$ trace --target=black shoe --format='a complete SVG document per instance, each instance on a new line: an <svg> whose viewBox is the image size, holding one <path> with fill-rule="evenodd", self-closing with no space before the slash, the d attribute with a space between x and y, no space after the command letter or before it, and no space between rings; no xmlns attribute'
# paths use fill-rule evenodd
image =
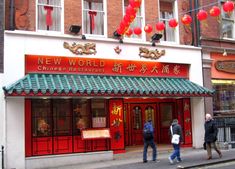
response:
<svg viewBox="0 0 235 169"><path fill-rule="evenodd" d="M143 163L147 163L147 160L143 160Z"/></svg>

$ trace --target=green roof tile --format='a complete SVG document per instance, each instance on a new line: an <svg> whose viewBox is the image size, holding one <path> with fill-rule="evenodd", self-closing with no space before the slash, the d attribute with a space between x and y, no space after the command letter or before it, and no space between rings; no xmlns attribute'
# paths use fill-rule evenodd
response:
<svg viewBox="0 0 235 169"><path fill-rule="evenodd" d="M180 78L172 78L150 77L143 77L121 76L108 76L88 75L66 74L29 74L24 77L16 82L8 86L3 87L6 96L38 96L36 95L45 96L64 96L68 95L83 96L131 96L135 97L140 96L154 97L165 96L197 96L212 96L213 91L198 85L186 79Z"/></svg>

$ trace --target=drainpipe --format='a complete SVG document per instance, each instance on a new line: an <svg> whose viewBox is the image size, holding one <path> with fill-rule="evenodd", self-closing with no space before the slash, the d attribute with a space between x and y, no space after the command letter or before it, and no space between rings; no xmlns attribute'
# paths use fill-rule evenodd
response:
<svg viewBox="0 0 235 169"><path fill-rule="evenodd" d="M190 45L196 46L195 37L197 36L194 35L195 29L195 25L193 21L191 24L192 28L191 32L192 30L192 44ZM191 12L190 13L191 17L194 18L196 18L192 16L193 14L192 15L193 11L192 12L193 8L193 2L192 1L194 0L190 0L189 3L189 7Z"/></svg>
<svg viewBox="0 0 235 169"><path fill-rule="evenodd" d="M15 12L14 14L15 8L15 4L14 0L10 0L10 25L9 29L13 31L14 29L15 31L15 26L14 21L15 17L14 16Z"/></svg>
<svg viewBox="0 0 235 169"><path fill-rule="evenodd" d="M196 46L201 46L200 37L201 37L201 33L200 24L198 20L196 19L195 19L195 24L196 30L195 34L196 33L195 39L196 37ZM196 17L196 13L197 14L199 10L198 11L199 5L199 4L198 0L195 0L194 2L194 6L196 10L195 9L195 14L194 18L197 18Z"/></svg>

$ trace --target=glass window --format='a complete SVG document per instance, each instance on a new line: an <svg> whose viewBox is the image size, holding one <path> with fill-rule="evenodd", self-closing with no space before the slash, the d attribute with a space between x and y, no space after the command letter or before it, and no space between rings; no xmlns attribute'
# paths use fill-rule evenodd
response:
<svg viewBox="0 0 235 169"><path fill-rule="evenodd" d="M140 9L139 7L137 14L136 12L136 17L132 23L131 23L130 27L132 30L136 27L139 27L143 30L143 17L142 6L141 4ZM126 9L127 8L129 4L129 0L124 0L124 13L123 17L125 15ZM139 35L135 35L134 33L128 38L135 38L142 39L143 35L141 34L142 35L137 36ZM142 0L142 4L144 3ZM142 30L142 33L144 32Z"/></svg>
<svg viewBox="0 0 235 169"><path fill-rule="evenodd" d="M147 120L151 119L152 121L153 126L155 126L154 115L154 108L151 106L147 106L145 109L145 119Z"/></svg>
<svg viewBox="0 0 235 169"><path fill-rule="evenodd" d="M92 99L91 104L92 120L92 126L93 128L102 127L107 127L106 122L106 115L105 104L105 100L103 99Z"/></svg>
<svg viewBox="0 0 235 169"><path fill-rule="evenodd" d="M73 100L73 122L74 126L73 129L73 133L76 135L80 135L82 129L90 128L90 114L88 108L88 101L85 99L77 99Z"/></svg>
<svg viewBox="0 0 235 169"><path fill-rule="evenodd" d="M62 11L62 9L61 0L37 0L37 28L38 30L55 31L61 31L61 26L62 26L61 22L62 16L61 17Z"/></svg>
<svg viewBox="0 0 235 169"><path fill-rule="evenodd" d="M224 114L234 113L235 111L235 80L212 80L213 88L215 91L213 98L213 108L214 114L218 115L219 114Z"/></svg>
<svg viewBox="0 0 235 169"><path fill-rule="evenodd" d="M59 136L70 135L72 134L71 129L72 128L71 125L72 124L71 117L72 117L70 111L71 113L70 104L70 100L68 99L59 99L57 100L53 100L53 123L54 123L53 127L53 132L54 136Z"/></svg>
<svg viewBox="0 0 235 169"><path fill-rule="evenodd" d="M137 106L135 106L132 111L133 111L133 117L134 115L133 120L134 118L134 123L133 128L136 129L141 129L142 127L142 112L141 107Z"/></svg>
<svg viewBox="0 0 235 169"><path fill-rule="evenodd" d="M170 126L173 119L173 115L172 117L173 112L173 108L172 104L162 103L164 104L160 104L160 117L161 125L162 127L166 127Z"/></svg>
<svg viewBox="0 0 235 169"><path fill-rule="evenodd" d="M232 13L227 13L223 11L225 10L221 10L222 14L221 12L222 20L222 37L225 38L235 38L235 18L234 9Z"/></svg>
<svg viewBox="0 0 235 169"><path fill-rule="evenodd" d="M51 133L52 122L52 118L50 108L51 104L50 100L32 100L32 122L33 130L32 128L33 136L33 137L40 136L51 136L52 132Z"/></svg>
<svg viewBox="0 0 235 169"><path fill-rule="evenodd" d="M163 33L163 38L162 36L161 40L168 41L174 41L172 42L176 41L175 34L175 30L173 28L169 27L169 20L173 18L174 18L175 14L174 13L174 8L175 4L174 6L175 1L173 0L161 0L160 3L160 20L162 23L163 21L165 25L165 29Z"/></svg>
<svg viewBox="0 0 235 169"><path fill-rule="evenodd" d="M104 35L104 18L105 14L104 9L104 5L103 0L83 0L83 30L85 34L91 34L100 35Z"/></svg>

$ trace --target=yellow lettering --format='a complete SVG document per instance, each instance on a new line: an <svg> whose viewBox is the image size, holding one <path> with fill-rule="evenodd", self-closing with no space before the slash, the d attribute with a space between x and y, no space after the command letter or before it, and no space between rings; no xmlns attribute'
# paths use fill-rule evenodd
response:
<svg viewBox="0 0 235 169"><path fill-rule="evenodd" d="M51 59L50 58L46 58L46 63L44 63L48 65L51 64Z"/></svg>
<svg viewBox="0 0 235 169"><path fill-rule="evenodd" d="M76 60L72 59L69 59L69 64L70 66L74 66L76 64Z"/></svg>
<svg viewBox="0 0 235 169"><path fill-rule="evenodd" d="M43 58L40 58L39 56L38 60L38 64L43 64Z"/></svg>
<svg viewBox="0 0 235 169"><path fill-rule="evenodd" d="M61 58L56 58L55 57L54 62L56 65L61 63Z"/></svg>

